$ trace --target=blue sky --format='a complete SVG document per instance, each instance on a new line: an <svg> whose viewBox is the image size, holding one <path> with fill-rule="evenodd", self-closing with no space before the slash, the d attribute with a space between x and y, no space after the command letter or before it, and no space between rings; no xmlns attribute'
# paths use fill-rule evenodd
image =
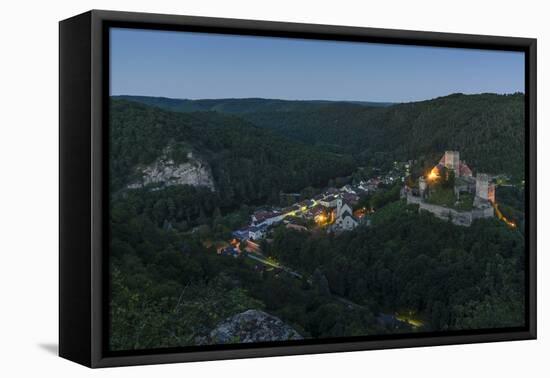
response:
<svg viewBox="0 0 550 378"><path fill-rule="evenodd" d="M524 53L516 52L391 45L225 35L111 28L111 95L122 94L194 99L213 98L240 98L253 97L307 100L315 99L396 102L418 101L459 92L468 94L489 92L494 93L524 92Z"/></svg>

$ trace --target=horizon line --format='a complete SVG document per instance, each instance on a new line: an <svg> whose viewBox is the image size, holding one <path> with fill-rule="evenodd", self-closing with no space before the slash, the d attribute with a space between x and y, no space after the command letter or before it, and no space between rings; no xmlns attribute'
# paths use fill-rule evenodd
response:
<svg viewBox="0 0 550 378"><path fill-rule="evenodd" d="M359 103L388 104L401 104L412 103L435 100L435 99L447 97L455 95L472 96L486 95L509 96L521 94L522 95L526 94L522 91L517 91L515 92L500 93L494 92L486 92L472 93L454 92L448 94L425 99L406 101L378 101L364 100L346 99L348 100L340 99L298 99L262 97L223 97L201 98L189 98L171 97L159 95L124 94L110 94L109 97L125 97L123 96L134 97L159 98L173 100L187 101L230 100L270 100L294 102L336 102Z"/></svg>

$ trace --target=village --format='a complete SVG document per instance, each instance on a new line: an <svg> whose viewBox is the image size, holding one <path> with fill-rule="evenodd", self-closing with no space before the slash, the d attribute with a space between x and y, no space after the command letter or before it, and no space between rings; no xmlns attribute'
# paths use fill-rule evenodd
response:
<svg viewBox="0 0 550 378"><path fill-rule="evenodd" d="M374 213L375 209L358 206L361 199L379 191L382 186L390 187L403 182L410 174L411 161L406 162L394 162L392 169L384 174L380 174L355 184L346 184L339 188L329 187L321 193L311 198L297 202L288 207L280 208L275 207L258 209L252 214L250 224L232 232L232 240L217 248L218 255L237 258L244 257L251 262L253 269L259 272L270 271L278 275L283 273L300 280L305 279L312 285L312 277L304 277L303 273L282 264L271 257L266 257L261 248L262 242L270 243L273 230L279 226L300 232L321 232L338 234L352 230L359 226L369 227L371 221L370 214ZM415 329L423 326L424 322L416 318L414 314L403 312L394 314L388 313L381 313L377 315L377 323L396 329L402 327L411 327ZM342 297L332 294L333 298L349 308L362 308L362 306Z"/></svg>
<svg viewBox="0 0 550 378"><path fill-rule="evenodd" d="M395 162L393 168L384 174L379 174L355 184L347 184L338 188L330 187L313 197L296 202L286 207L262 207L253 212L248 225L232 232L232 239L227 243L217 248L218 254L236 257L244 254L254 259L276 268L281 267L272 260L266 259L262 254L261 241L270 242L270 236L274 228L282 225L288 229L300 232L323 232L337 234L352 230L361 225L370 226L370 215L375 209L357 206L361 199L378 191L380 185L392 185L398 182L402 182L409 173L409 162Z"/></svg>
<svg viewBox="0 0 550 378"><path fill-rule="evenodd" d="M361 225L370 226L370 215L376 210L358 205L361 199L378 191L381 185L390 186L402 182L401 197L408 204L418 205L420 211L428 211L440 219L450 221L456 225L469 227L475 219L496 217L511 227L516 227L515 223L509 220L500 212L495 196L496 186L499 176L494 177L484 173L478 173L474 176L469 166L460 158L460 151L445 151L439 162L432 168L413 181L411 175L413 161L401 162L394 162L392 169L356 183L347 184L338 188L330 187L313 197L296 202L286 207L261 207L252 213L249 224L232 232L230 240L217 247L217 254L236 257L245 255L274 268L283 268L279 264L263 255L261 246L262 242L269 243L274 229L280 226L300 232L323 232L337 234L352 230ZM452 183L450 188L441 188L436 186L452 174Z"/></svg>

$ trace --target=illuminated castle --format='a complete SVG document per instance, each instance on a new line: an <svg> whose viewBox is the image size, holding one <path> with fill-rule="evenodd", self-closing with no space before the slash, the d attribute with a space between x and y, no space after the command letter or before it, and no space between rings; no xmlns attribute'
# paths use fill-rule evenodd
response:
<svg viewBox="0 0 550 378"><path fill-rule="evenodd" d="M460 155L459 151L445 151L439 162L432 170L429 175L430 178L434 178L441 175L443 167L454 172L455 177L472 177L472 171L468 166L465 161L460 161Z"/></svg>
<svg viewBox="0 0 550 378"><path fill-rule="evenodd" d="M479 201L483 200L484 201L490 201L491 203L495 203L495 185L489 181L489 175L482 173L478 173L476 177L476 181L475 198Z"/></svg>
<svg viewBox="0 0 550 378"><path fill-rule="evenodd" d="M442 219L449 219L457 225L468 226L476 219L483 218L489 218L494 216L495 194L495 185L490 182L490 175L479 172L474 178L471 170L464 161L460 161L460 155L459 151L445 151L437 165L432 168L426 176L420 176L418 179L418 189L409 188L406 184L402 192L402 196L407 198L407 203L418 204L420 210L425 210L430 212ZM442 179L442 177L450 171L454 173L455 178L453 190L458 205L462 194L468 194L474 197L471 210L461 210L448 206L431 203L430 198L430 186Z"/></svg>

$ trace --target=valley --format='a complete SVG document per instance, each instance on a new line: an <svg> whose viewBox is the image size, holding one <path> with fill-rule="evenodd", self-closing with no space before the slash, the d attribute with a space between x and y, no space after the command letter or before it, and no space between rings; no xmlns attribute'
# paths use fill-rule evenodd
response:
<svg viewBox="0 0 550 378"><path fill-rule="evenodd" d="M238 342L255 341L247 333L225 334L238 319L264 318L277 325L268 335L290 335L295 338L324 338L514 326L523 323L524 190L523 151L523 96L519 94L504 96L485 94L472 96L454 95L418 103L386 104L317 101L309 102L254 99L206 100L198 101L126 96L111 99L111 258L113 298L110 305L113 316L111 348L117 350L196 345L214 338ZM490 173L501 215L472 220L467 228L439 218L403 197L403 188L418 189L418 176L427 175L445 152L457 150L477 174ZM502 217L518 226L511 228ZM147 330L136 336L135 328ZM432 194L432 201L445 201Z"/></svg>

